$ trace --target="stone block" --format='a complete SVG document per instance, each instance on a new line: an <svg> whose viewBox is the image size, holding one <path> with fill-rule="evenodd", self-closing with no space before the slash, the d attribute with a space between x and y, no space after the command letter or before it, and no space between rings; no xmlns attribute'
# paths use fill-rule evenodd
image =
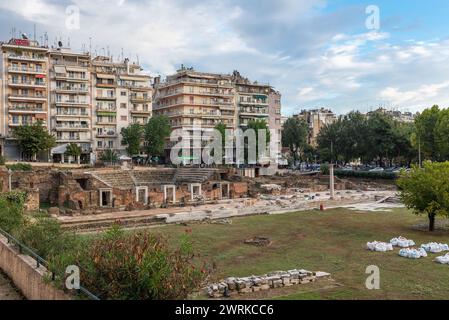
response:
<svg viewBox="0 0 449 320"><path fill-rule="evenodd" d="M280 278L279 280L273 280L272 284L272 288L278 288L283 287L283 282Z"/></svg>
<svg viewBox="0 0 449 320"><path fill-rule="evenodd" d="M58 216L60 215L60 211L58 207L50 207L48 210L48 214L54 216Z"/></svg>

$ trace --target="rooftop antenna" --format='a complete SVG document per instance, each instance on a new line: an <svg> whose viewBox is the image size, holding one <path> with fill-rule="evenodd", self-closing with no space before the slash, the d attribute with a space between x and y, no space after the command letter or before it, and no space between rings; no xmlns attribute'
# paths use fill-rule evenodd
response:
<svg viewBox="0 0 449 320"><path fill-rule="evenodd" d="M36 40L36 24L34 24L34 33L33 38L35 42Z"/></svg>
<svg viewBox="0 0 449 320"><path fill-rule="evenodd" d="M68 48L72 47L71 46L70 36L69 38L68 36Z"/></svg>
<svg viewBox="0 0 449 320"><path fill-rule="evenodd" d="M92 50L92 39L93 38L89 37L89 54L91 54Z"/></svg>
<svg viewBox="0 0 449 320"><path fill-rule="evenodd" d="M45 46L48 47L48 33L46 32L45 31L44 36Z"/></svg>

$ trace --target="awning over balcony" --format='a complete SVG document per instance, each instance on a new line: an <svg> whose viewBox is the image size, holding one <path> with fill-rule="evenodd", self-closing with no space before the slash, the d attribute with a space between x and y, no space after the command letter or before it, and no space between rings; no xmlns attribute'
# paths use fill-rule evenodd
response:
<svg viewBox="0 0 449 320"><path fill-rule="evenodd" d="M106 74L97 74L97 76L96 74L97 78L104 79L115 79L115 76L114 75Z"/></svg>
<svg viewBox="0 0 449 320"><path fill-rule="evenodd" d="M66 74L67 72L65 66L61 66L58 65L54 66L55 73L60 74Z"/></svg>
<svg viewBox="0 0 449 320"><path fill-rule="evenodd" d="M112 111L97 111L97 115L104 116L116 116L116 112Z"/></svg>
<svg viewBox="0 0 449 320"><path fill-rule="evenodd" d="M267 96L263 95L254 95L255 100L256 99L265 100L267 99Z"/></svg>
<svg viewBox="0 0 449 320"><path fill-rule="evenodd" d="M52 149L51 150L50 152L52 155L57 154L64 154L66 153L68 144L63 144L65 145L61 145L56 147Z"/></svg>

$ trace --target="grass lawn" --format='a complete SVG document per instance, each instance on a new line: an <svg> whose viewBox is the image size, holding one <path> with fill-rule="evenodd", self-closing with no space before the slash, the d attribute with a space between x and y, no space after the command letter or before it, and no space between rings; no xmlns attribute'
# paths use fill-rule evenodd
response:
<svg viewBox="0 0 449 320"><path fill-rule="evenodd" d="M391 212L357 212L344 209L336 209L323 212L313 211L271 216L257 216L234 219L232 225L202 224L194 224L187 226L169 226L153 229L175 240L188 228L193 230L192 237L195 249L201 254L201 258L214 263L217 267L212 280L216 280L230 276L244 276L264 274L271 271L303 268L308 270L329 272L338 285L334 287L318 288L313 284L286 288L282 292L277 291L269 298L290 299L449 299L449 266L438 264L432 260L438 255L430 254L428 258L413 260L400 257L396 248L394 252L384 253L369 252L365 248L367 241L388 241L392 238L400 235L414 240L418 245L432 241L449 243L449 231L438 231L433 234L415 229L414 225L426 222L426 217L415 216L405 209L398 209ZM368 290L364 287L367 276L365 272L368 265L378 265L381 273L381 290ZM274 243L268 247L259 247L243 244L244 240L256 236L268 236Z"/></svg>

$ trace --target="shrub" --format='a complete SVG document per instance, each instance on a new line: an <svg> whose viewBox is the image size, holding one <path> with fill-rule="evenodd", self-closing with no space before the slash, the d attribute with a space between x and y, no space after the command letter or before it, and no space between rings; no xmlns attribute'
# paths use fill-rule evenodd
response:
<svg viewBox="0 0 449 320"><path fill-rule="evenodd" d="M0 196L0 228L9 233L12 233L17 230L21 228L24 222L23 209L23 202L19 199L23 199L15 193L5 193ZM18 201L13 201L17 196Z"/></svg>
<svg viewBox="0 0 449 320"><path fill-rule="evenodd" d="M116 228L102 237L93 241L87 253L87 259L79 256L77 262L82 268L82 282L90 291L98 294L103 299L126 300L164 300L185 299L191 293L198 289L206 276L206 268L197 268L193 262L194 255L187 237L183 239L178 250L170 250L166 240L160 236L155 235L148 232L141 232L126 234Z"/></svg>
<svg viewBox="0 0 449 320"><path fill-rule="evenodd" d="M328 164L322 164L320 167L321 174L325 175L329 175L330 173L330 168Z"/></svg>
<svg viewBox="0 0 449 320"><path fill-rule="evenodd" d="M16 163L18 164L6 165L7 169L9 169L13 171L32 171L32 166L30 164L22 163Z"/></svg>
<svg viewBox="0 0 449 320"><path fill-rule="evenodd" d="M73 234L64 231L56 220L47 216L42 214L36 216L24 225L18 236L20 240L34 251L40 256L46 259L48 259L73 249L76 245L78 237Z"/></svg>

